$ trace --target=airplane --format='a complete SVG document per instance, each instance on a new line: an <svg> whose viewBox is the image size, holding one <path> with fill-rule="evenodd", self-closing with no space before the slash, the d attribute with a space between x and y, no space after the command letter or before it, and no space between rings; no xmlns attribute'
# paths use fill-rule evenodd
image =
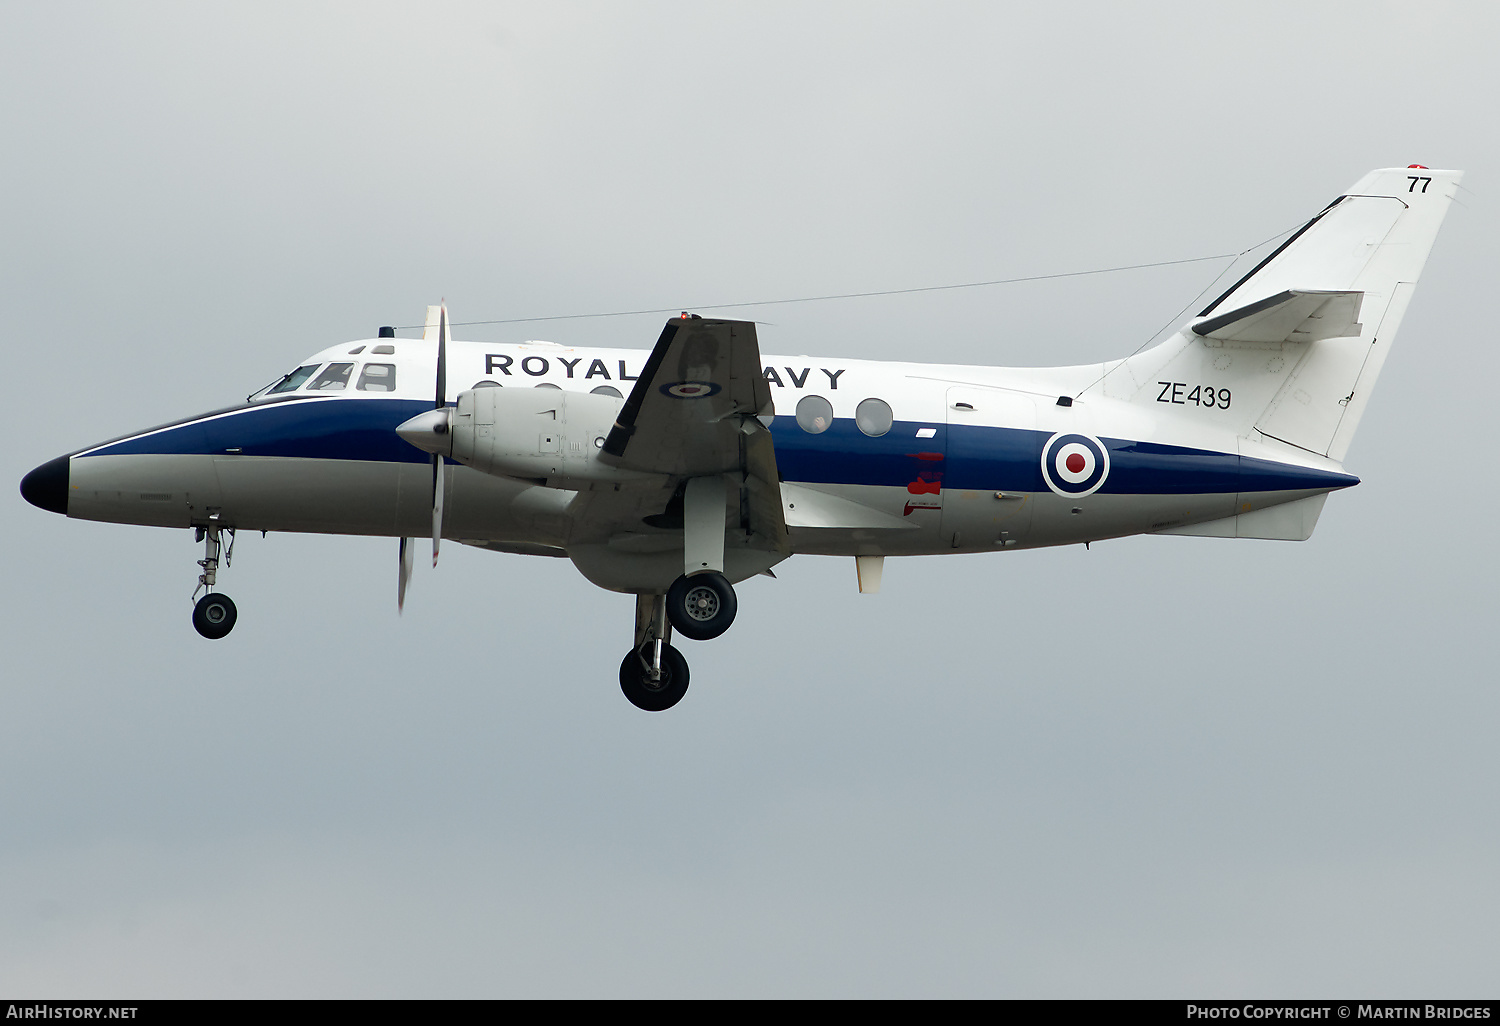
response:
<svg viewBox="0 0 1500 1026"><path fill-rule="evenodd" d="M398 537L398 609L404 602L418 538L430 533L435 567L442 538L499 552L566 558L595 586L636 596L634 640L619 669L622 692L639 709L662 712L684 697L690 671L672 636L704 641L723 635L737 615L736 585L799 553L853 556L861 593L879 590L885 556L994 552L1083 543L1143 533L1292 540L1310 537L1329 493L1359 483L1342 464L1462 173L1413 165L1368 173L1159 345L1107 363L1027 369L761 355L754 322L685 314L669 319L651 351L573 347L538 341L507 344L452 341L446 304L430 308L421 339L396 337L394 329L323 350L237 405L102 442L43 463L24 477L20 491L33 505L74 518L192 530L204 548L192 624L204 638L223 639L237 622L237 607L216 586L240 529Z"/></svg>

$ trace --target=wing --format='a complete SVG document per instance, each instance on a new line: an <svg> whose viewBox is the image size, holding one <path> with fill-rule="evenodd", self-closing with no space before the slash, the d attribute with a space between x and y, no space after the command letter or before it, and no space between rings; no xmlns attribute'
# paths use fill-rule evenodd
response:
<svg viewBox="0 0 1500 1026"><path fill-rule="evenodd" d="M762 373L754 322L689 318L670 319L604 444L602 452L623 467L684 477L701 476L738 469L738 436L744 419L773 413L769 386Z"/></svg>
<svg viewBox="0 0 1500 1026"><path fill-rule="evenodd" d="M758 418L774 414L770 389L763 372L754 322L685 317L669 320L602 447L601 459L624 468L667 475L674 480L730 474L741 484L738 515L731 507L728 523L758 535L778 549L784 547L786 535L775 455L770 433ZM593 508L589 518L610 515L602 508ZM607 501L590 503L596 507L613 506Z"/></svg>

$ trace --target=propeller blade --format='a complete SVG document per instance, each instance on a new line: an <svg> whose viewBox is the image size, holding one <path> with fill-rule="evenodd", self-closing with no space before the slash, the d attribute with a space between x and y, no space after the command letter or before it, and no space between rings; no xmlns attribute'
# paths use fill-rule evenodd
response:
<svg viewBox="0 0 1500 1026"><path fill-rule="evenodd" d="M449 340L449 332L448 317L445 299L440 306L440 321L437 352L436 375L436 389L435 408L440 409L446 406L446 347Z"/></svg>
<svg viewBox="0 0 1500 1026"><path fill-rule="evenodd" d="M433 567L437 567L442 526L444 493L444 457L440 454L433 455L434 480L433 525Z"/></svg>
<svg viewBox="0 0 1500 1026"><path fill-rule="evenodd" d="M444 492L444 456L439 452L433 455L433 568L437 567L442 527ZM440 304L440 319L437 350L435 411L446 409L446 348L449 338L449 324L445 298Z"/></svg>
<svg viewBox="0 0 1500 1026"><path fill-rule="evenodd" d="M415 539L410 539L403 537L400 542L398 593L398 615L404 610L404 599L412 573L413 566L414 544Z"/></svg>

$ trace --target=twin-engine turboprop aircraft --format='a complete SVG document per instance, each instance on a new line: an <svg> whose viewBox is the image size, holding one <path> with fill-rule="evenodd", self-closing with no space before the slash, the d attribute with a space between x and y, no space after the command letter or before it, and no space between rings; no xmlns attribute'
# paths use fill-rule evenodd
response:
<svg viewBox="0 0 1500 1026"><path fill-rule="evenodd" d="M416 536L432 532L434 564L441 537L496 551L567 557L595 585L636 596L634 643L620 667L621 688L633 704L651 711L672 707L688 687L688 665L670 642L674 631L696 641L719 637L736 617L735 585L798 552L855 556L861 592L878 590L884 556L1007 550L1077 543L1141 533L1303 540L1310 536L1328 493L1358 483L1341 465L1461 174L1418 167L1372 171L1161 345L1116 362L1039 370L762 356L754 323L684 315L669 321L651 352L450 341L446 308L431 308L422 339L395 338L394 331L324 350L240 405L127 436L54 459L26 475L20 490L32 504L76 518L194 529L205 548L193 623L203 637L222 638L235 625L236 606L216 588L221 548L239 529L380 535L401 538L398 602L404 597Z"/></svg>

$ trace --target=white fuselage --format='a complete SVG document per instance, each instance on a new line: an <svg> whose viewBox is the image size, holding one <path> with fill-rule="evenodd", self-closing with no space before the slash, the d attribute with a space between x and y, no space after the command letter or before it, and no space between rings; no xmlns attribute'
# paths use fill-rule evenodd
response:
<svg viewBox="0 0 1500 1026"><path fill-rule="evenodd" d="M1017 369L767 356L763 359L776 413L768 423L774 438L790 552L744 563L730 578L748 576L790 553L889 555L984 551L1065 544L1151 531L1176 530L1318 495L1356 482L1333 460L1287 446L1250 439L1166 395L1161 404L1120 401L1093 389L1110 366ZM395 435L394 427L433 404L435 343L417 339L375 339L333 347L304 361L313 368L293 390L259 395L243 405L84 449L68 461L67 515L123 523L184 527L207 521L249 529L417 537L429 530L431 476L429 457ZM605 535L573 515L580 491L453 466L447 476L443 536L502 550L564 555L584 546L613 546L624 554L681 548L670 527L612 524ZM453 342L447 352L448 400L477 387L631 390L648 354L640 350L569 348L546 343L498 344ZM827 401L833 421L799 424L798 408L809 396ZM342 388L308 390L330 366L349 363ZM1078 456L1043 451L1059 435L1083 435ZM598 584L636 591L630 580L585 570ZM1069 458L1092 478L1066 481ZM1089 439L1102 444L1103 467L1093 466ZM872 400L876 416L870 425L860 405Z"/></svg>

